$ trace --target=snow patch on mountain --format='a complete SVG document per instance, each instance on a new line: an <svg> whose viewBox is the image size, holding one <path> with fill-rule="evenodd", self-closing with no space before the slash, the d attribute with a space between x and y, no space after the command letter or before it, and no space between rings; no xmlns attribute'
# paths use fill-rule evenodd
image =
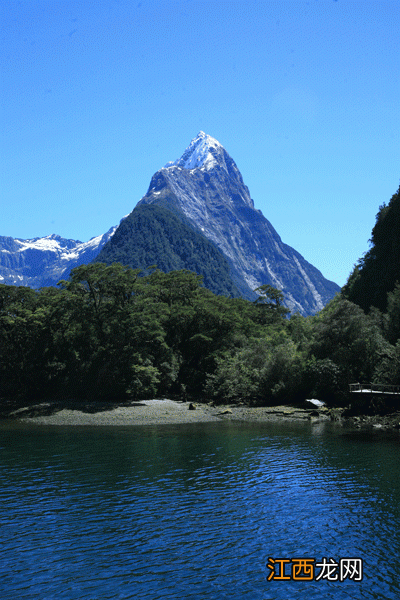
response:
<svg viewBox="0 0 400 600"><path fill-rule="evenodd" d="M175 161L167 163L164 168L168 168L174 166L191 170L196 168L207 169L213 168L217 163L217 155L223 148L218 141L202 131L200 131L198 135L192 141L181 157Z"/></svg>
<svg viewBox="0 0 400 600"><path fill-rule="evenodd" d="M27 240L16 238L15 241L18 247L18 252L24 252L29 249L34 250L50 252L54 252L58 254L69 253L71 247L75 248L82 245L82 242L74 240L66 240L54 234L40 238L27 239Z"/></svg>
<svg viewBox="0 0 400 600"><path fill-rule="evenodd" d="M88 242L82 242L78 240L65 239L58 235L54 234L40 238L27 239L27 240L17 238L13 241L18 245L17 251L23 253L29 250L44 252L52 252L62 260L74 260L78 258L80 254L84 253L88 250L92 250L97 248L101 244L102 238L106 236L107 240L113 235L117 227L116 225L105 234L91 238ZM3 252L7 252L7 250L0 250Z"/></svg>

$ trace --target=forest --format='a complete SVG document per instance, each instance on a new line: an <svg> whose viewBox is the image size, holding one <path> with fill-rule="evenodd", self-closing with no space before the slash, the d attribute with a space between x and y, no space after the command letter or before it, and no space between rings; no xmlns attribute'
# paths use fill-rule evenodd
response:
<svg viewBox="0 0 400 600"><path fill-rule="evenodd" d="M317 398L332 406L346 406L349 402L349 383L400 384L400 268L399 253L400 225L400 188L388 204L380 207L372 233L371 248L354 268L345 286L322 311L313 316L289 315L283 304L283 293L268 285L258 287L255 301L215 294L202 285L202 277L189 270L174 270L167 273L150 266L145 272L119 264L94 263L73 269L68 280L59 281L58 287L32 288L0 284L0 408L13 404L32 404L43 400L122 401L169 396L218 403L248 403L256 406L300 402L307 398Z"/></svg>
<svg viewBox="0 0 400 600"><path fill-rule="evenodd" d="M50 399L61 399L122 401L168 396L226 403L245 402L254 405L292 403L308 398L318 398L333 406L342 406L348 403L349 382L400 383L400 286L389 294L388 309L385 313L374 307L368 314L339 293L317 316L305 317L295 314L287 318L287 310L281 305L282 293L269 286L259 288L257 302L215 295L202 286L200 276L185 270L164 273L155 269L148 276L119 264L94 263L73 269L69 280L60 282L59 288L34 289L0 285L0 396L2 404L27 404Z"/></svg>

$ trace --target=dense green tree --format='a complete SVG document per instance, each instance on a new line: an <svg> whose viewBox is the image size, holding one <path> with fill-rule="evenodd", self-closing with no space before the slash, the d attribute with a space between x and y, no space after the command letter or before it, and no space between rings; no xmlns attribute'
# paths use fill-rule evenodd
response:
<svg viewBox="0 0 400 600"><path fill-rule="evenodd" d="M323 370L328 371L326 377L333 382L332 397L336 395L338 389L341 389L342 402L348 390L348 385L357 381L366 382L372 381L379 353L384 351L387 345L379 328L374 320L364 313L360 307L337 295L321 312L315 320L313 338L309 348L310 355L321 361L330 361L314 368L314 372Z"/></svg>
<svg viewBox="0 0 400 600"><path fill-rule="evenodd" d="M371 247L358 262L343 289L345 297L362 307L366 312L372 305L384 311L387 307L387 294L393 291L396 281L400 280L400 186L398 191L393 195L388 205L384 204L380 206L370 240Z"/></svg>
<svg viewBox="0 0 400 600"><path fill-rule="evenodd" d="M0 289L0 396L7 397L12 397L17 400L27 398L32 400L46 390L46 382L48 375L48 366L46 324L46 311L38 302L38 292L26 287L15 287L1 284Z"/></svg>
<svg viewBox="0 0 400 600"><path fill-rule="evenodd" d="M343 365L339 365L329 358L323 358L317 359L313 354L310 359L306 361L302 373L302 390L307 397L320 399L329 404L345 404L348 398L348 381Z"/></svg>
<svg viewBox="0 0 400 600"><path fill-rule="evenodd" d="M269 284L265 284L253 290L260 295L254 302L258 309L260 322L264 324L275 322L278 322L290 312L290 310L283 306L284 296L282 291L275 288Z"/></svg>
<svg viewBox="0 0 400 600"><path fill-rule="evenodd" d="M132 270L117 264L107 266L101 263L96 263L74 269L68 282L60 281L66 302L65 313L68 322L63 334L75 359L75 382L80 387L80 394L92 397L102 396L123 398L127 393L136 396L154 393L156 383L160 381L161 375L154 362L162 362L168 352L164 342L164 331L161 324L163 309L162 303L157 304L149 299L145 281L139 277L139 270Z"/></svg>
<svg viewBox="0 0 400 600"><path fill-rule="evenodd" d="M392 344L396 344L400 337L400 285L397 280L393 291L388 293L387 304L387 316L386 320L384 324L386 330L386 334L387 338Z"/></svg>
<svg viewBox="0 0 400 600"><path fill-rule="evenodd" d="M205 393L216 401L223 402L227 400L235 402L244 401L260 404L267 404L279 402L289 402L297 398L300 390L301 356L297 351L296 346L283 332L270 329L268 335L256 338L245 338L244 342L221 352L216 359L216 370L208 375Z"/></svg>
<svg viewBox="0 0 400 600"><path fill-rule="evenodd" d="M400 340L397 340L396 345L389 345L379 352L374 374L373 382L377 383L393 385L400 385Z"/></svg>

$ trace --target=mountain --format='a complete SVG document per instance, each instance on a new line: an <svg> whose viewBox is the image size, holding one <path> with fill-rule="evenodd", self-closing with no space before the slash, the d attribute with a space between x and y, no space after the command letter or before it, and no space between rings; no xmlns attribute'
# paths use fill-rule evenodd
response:
<svg viewBox="0 0 400 600"><path fill-rule="evenodd" d="M0 236L0 283L11 285L24 286L35 288L56 285L59 280L68 277L71 270L77 266L91 262L112 236L118 227L114 226L107 233L93 238L87 242L81 242L76 240L66 239L54 234L41 238L36 238L27 240L9 237Z"/></svg>
<svg viewBox="0 0 400 600"><path fill-rule="evenodd" d="M152 177L147 193L138 203L137 208L145 205L162 207L170 211L214 244L226 258L230 268L230 276L245 298L255 298L254 289L268 283L284 292L285 304L291 309L305 315L317 313L341 289L336 284L325 279L319 271L309 263L295 250L284 243L269 221L255 208L248 189L236 164L219 142L201 131L178 160L168 163ZM154 263L158 263L158 257L154 255Z"/></svg>
<svg viewBox="0 0 400 600"><path fill-rule="evenodd" d="M295 250L284 243L269 221L257 210L236 164L219 142L201 131L179 159L167 164L152 177L148 191L129 216L123 219L118 228L113 227L108 232L85 243L64 239L56 235L28 240L0 237L0 282L15 285L28 285L34 288L56 284L61 278L67 278L71 269L82 264L95 261L110 263L116 261L132 267L145 269L153 264L165 271L186 268L204 276L204 285L216 293L253 300L258 296L253 290L267 283L283 291L286 307L305 315L317 313L341 288L327 279Z"/></svg>

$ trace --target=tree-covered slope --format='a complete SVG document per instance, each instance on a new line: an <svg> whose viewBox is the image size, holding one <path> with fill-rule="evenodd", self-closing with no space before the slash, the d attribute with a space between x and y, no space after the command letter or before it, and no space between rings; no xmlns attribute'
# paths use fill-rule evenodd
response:
<svg viewBox="0 0 400 600"><path fill-rule="evenodd" d="M372 230L371 242L371 248L358 262L343 289L343 294L351 301L361 306L364 310L368 310L371 305L385 311L387 307L387 294L394 290L396 281L400 281L400 187L392 197L389 203L381 206L376 217L376 223Z"/></svg>
<svg viewBox="0 0 400 600"><path fill-rule="evenodd" d="M237 297L241 295L230 275L228 262L219 249L210 241L166 208L154 205L139 205L121 223L114 235L105 246L93 262L101 262L109 265L116 262L135 269L139 268L145 271L147 267L154 265L163 272L167 273L173 270L186 269L202 275L205 287L217 294Z"/></svg>

